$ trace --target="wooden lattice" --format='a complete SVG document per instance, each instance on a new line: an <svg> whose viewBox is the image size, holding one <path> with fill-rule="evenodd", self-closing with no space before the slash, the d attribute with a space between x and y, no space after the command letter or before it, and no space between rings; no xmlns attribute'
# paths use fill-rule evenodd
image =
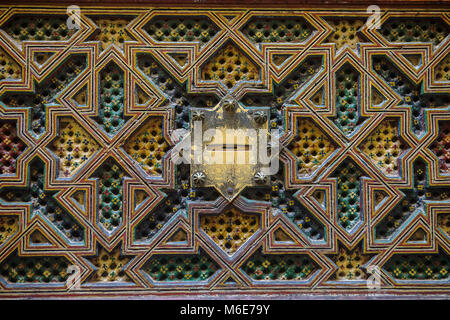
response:
<svg viewBox="0 0 450 320"><path fill-rule="evenodd" d="M450 239L450 69L450 11L440 8L381 9L379 29L370 27L366 8L283 9L205 8L81 7L79 22L61 5L36 7L0 7L0 297L95 295L264 294L450 294ZM219 104L228 113L239 105L239 110L251 110L256 126L280 130L279 171L267 177L259 173L231 198L213 185L202 186L207 176L171 159L180 140L173 133L175 129L192 129L193 120L207 120L201 108L210 110Z"/></svg>

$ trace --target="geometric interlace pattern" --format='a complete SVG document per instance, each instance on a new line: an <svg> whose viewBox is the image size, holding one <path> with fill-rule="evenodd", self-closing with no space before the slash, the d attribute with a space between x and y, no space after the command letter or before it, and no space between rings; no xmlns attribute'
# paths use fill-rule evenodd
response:
<svg viewBox="0 0 450 320"><path fill-rule="evenodd" d="M117 8L82 8L79 21L69 21L66 7L0 7L0 296L55 295L127 295L263 293L326 294L379 292L385 294L421 293L449 294L450 210L450 13L443 10L381 10L379 28L369 28L366 8L351 11L324 9L293 10L209 9ZM280 130L279 170L260 185L251 183L230 200L213 186L204 187L191 179L190 165L169 160L179 140L171 134L177 129L189 129L200 108L211 109L225 98L234 99L242 111L265 107L268 114L257 119L271 129Z"/></svg>

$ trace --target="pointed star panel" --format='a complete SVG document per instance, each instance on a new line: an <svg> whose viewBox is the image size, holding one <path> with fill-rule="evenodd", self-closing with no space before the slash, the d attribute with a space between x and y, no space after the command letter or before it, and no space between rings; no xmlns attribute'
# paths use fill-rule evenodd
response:
<svg viewBox="0 0 450 320"><path fill-rule="evenodd" d="M450 296L450 10L448 5L400 8L381 7L379 24L372 25L365 6L311 6L307 8L245 6L213 8L194 4L190 7L136 6L132 3L106 7L94 2L81 8L79 19L69 16L65 5L5 5L0 8L0 297L162 297L183 295L225 297L231 294L312 296L388 295ZM279 137L278 151L270 154L278 170L265 172L266 163L188 163L176 160L187 135L195 135L195 123L202 120L201 134L210 129L263 130L271 144L261 148L271 150L274 144L269 137ZM238 153L248 156L260 147L245 137L239 141L203 140L200 151L229 156L235 161Z"/></svg>

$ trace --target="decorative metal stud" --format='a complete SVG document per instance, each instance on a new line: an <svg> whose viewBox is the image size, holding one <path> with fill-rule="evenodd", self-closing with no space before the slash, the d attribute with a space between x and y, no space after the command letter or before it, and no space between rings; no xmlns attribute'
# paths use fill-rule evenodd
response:
<svg viewBox="0 0 450 320"><path fill-rule="evenodd" d="M205 183L206 179L206 174L204 172L200 171L196 172L195 172L192 177L193 181L196 185L199 185Z"/></svg>
<svg viewBox="0 0 450 320"><path fill-rule="evenodd" d="M235 100L228 98L226 99L224 99L222 103L225 110L229 112L232 112L236 110L236 104Z"/></svg>
<svg viewBox="0 0 450 320"><path fill-rule="evenodd" d="M255 113L254 111L253 117L254 121L259 124L264 124L267 120L267 116L266 112L262 111L256 111Z"/></svg>
<svg viewBox="0 0 450 320"><path fill-rule="evenodd" d="M205 115L203 111L199 110L194 110L192 114L192 119L195 121L203 121L205 117Z"/></svg>
<svg viewBox="0 0 450 320"><path fill-rule="evenodd" d="M254 177L254 181L259 184L262 184L266 182L267 180L267 176L263 173L260 171L259 171L255 173Z"/></svg>

